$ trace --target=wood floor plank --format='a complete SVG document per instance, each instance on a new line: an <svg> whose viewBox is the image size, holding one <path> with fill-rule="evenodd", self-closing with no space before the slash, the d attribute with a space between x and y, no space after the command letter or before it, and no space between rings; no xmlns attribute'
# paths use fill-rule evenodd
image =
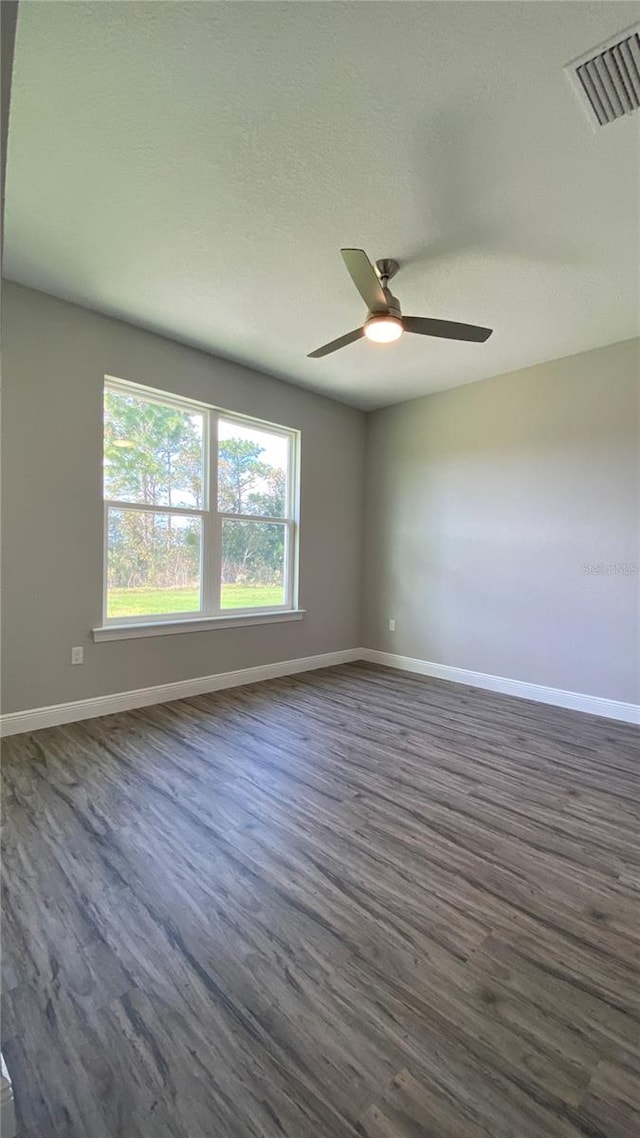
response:
<svg viewBox="0 0 640 1138"><path fill-rule="evenodd" d="M364 664L353 664L10 738L3 748L3 1045L14 1082L22 1138L355 1138L581 1138L630 1138L637 1121L640 1043L640 731L630 726Z"/></svg>
<svg viewBox="0 0 640 1138"><path fill-rule="evenodd" d="M638 1090L640 1083L640 1053L621 1049L614 1056L602 1061L597 1067L582 1104L582 1108L586 1117L604 1128L610 1138L636 1138L640 1131L640 1106Z"/></svg>

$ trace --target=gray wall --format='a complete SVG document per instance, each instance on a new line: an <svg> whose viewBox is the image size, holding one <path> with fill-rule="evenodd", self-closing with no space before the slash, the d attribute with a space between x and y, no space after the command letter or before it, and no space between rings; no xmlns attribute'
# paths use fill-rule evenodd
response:
<svg viewBox="0 0 640 1138"><path fill-rule="evenodd" d="M1 0L0 7L0 227L4 238L4 218L6 163L8 146L9 116L16 26L18 11L17 0Z"/></svg>
<svg viewBox="0 0 640 1138"><path fill-rule="evenodd" d="M433 395L371 414L368 421L364 644L375 649L495 675L626 701L639 702L639 578L614 568L618 563L638 566L640 525L638 496L639 340L626 342ZM396 619L396 633L388 632L388 618Z"/></svg>
<svg viewBox="0 0 640 1138"><path fill-rule="evenodd" d="M3 285L3 697L5 713L364 645L396 654L635 703L640 697L639 578L619 569L639 563L639 341L630 341L377 411L367 417L366 509L363 505L365 415L267 376L16 285ZM94 644L89 631L101 621L102 533L101 485L102 385L105 372L302 429L301 602L308 616L301 622ZM70 646L83 645L86 664L70 666ZM362 515L366 522L362 585ZM388 618L396 619L396 633L388 632Z"/></svg>
<svg viewBox="0 0 640 1138"><path fill-rule="evenodd" d="M365 421L363 413L258 373L22 287L3 284L3 713L21 710L358 646L359 642ZM301 622L94 644L89 630L101 623L102 551L102 387L105 373L183 394L302 430L301 605L308 613ZM85 665L71 667L70 650L74 644L85 647Z"/></svg>

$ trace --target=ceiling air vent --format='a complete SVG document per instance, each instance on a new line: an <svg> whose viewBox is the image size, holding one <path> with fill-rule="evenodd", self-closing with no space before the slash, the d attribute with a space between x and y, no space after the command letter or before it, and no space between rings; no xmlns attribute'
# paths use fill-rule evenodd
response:
<svg viewBox="0 0 640 1138"><path fill-rule="evenodd" d="M637 24L570 63L564 69L593 128L602 127L640 108L640 24Z"/></svg>

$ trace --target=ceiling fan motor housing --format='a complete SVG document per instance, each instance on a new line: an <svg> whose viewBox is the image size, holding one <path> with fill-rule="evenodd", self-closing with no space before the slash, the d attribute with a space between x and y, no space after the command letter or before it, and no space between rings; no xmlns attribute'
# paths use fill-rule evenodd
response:
<svg viewBox="0 0 640 1138"><path fill-rule="evenodd" d="M386 299L387 305L385 309L372 309L368 312L370 316L375 315L379 316L385 314L401 318L401 313L400 304L398 300L390 291L386 286L383 286L383 291Z"/></svg>

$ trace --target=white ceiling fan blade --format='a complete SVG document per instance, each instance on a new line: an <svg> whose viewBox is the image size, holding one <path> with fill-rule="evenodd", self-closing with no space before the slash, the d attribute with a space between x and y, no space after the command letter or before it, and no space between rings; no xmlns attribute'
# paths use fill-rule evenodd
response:
<svg viewBox="0 0 640 1138"><path fill-rule="evenodd" d="M342 249L341 254L347 270L366 305L369 311L377 313L388 312L388 303L379 278L374 267L364 251L360 249Z"/></svg>
<svg viewBox="0 0 640 1138"><path fill-rule="evenodd" d="M308 358L320 358L350 344L363 337L365 330L361 327L335 340L308 354Z"/></svg>
<svg viewBox="0 0 640 1138"><path fill-rule="evenodd" d="M492 329L473 325L436 319L406 316L402 318L405 331L423 335L472 342L484 342L492 335Z"/></svg>

